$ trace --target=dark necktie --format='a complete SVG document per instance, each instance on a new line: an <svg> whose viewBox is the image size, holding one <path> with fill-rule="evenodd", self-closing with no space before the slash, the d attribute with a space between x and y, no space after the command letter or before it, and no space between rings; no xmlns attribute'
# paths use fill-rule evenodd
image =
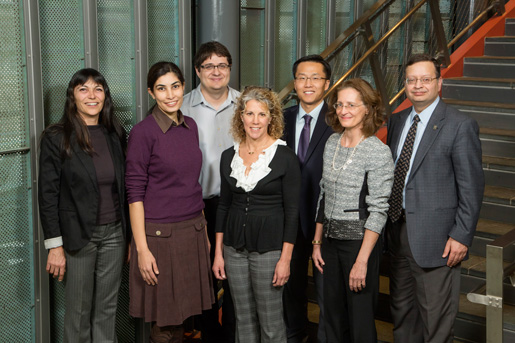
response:
<svg viewBox="0 0 515 343"><path fill-rule="evenodd" d="M302 165L304 163L309 144L310 138L310 124L312 117L308 114L307 114L303 116L305 123L300 135L297 154L299 159Z"/></svg>
<svg viewBox="0 0 515 343"><path fill-rule="evenodd" d="M417 125L420 120L419 116L415 115L413 122L408 132L399 158L396 165L394 173L394 182L391 195L389 202L390 205L388 213L392 222L397 221L400 217L402 209L403 195L403 191L406 177L409 167L413 149L413 146L417 129Z"/></svg>

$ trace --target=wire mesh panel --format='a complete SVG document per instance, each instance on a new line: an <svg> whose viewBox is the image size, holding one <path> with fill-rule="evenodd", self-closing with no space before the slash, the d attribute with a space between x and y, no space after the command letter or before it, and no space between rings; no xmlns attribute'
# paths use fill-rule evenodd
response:
<svg viewBox="0 0 515 343"><path fill-rule="evenodd" d="M115 114L128 132L135 123L136 104L135 89L134 34L133 29L134 25L132 1L120 0L97 0L98 41L99 53L99 68L108 83L113 101ZM134 321L129 315L128 268L124 267L118 302L116 328L119 343L125 343L134 342L135 332Z"/></svg>
<svg viewBox="0 0 515 343"><path fill-rule="evenodd" d="M113 100L115 113L127 132L131 129L135 122L136 103L135 102L135 82L134 35L133 28L134 26L132 1L120 0L98 0L97 5L98 36L99 58L99 69L106 79L110 88L111 94Z"/></svg>
<svg viewBox="0 0 515 343"><path fill-rule="evenodd" d="M168 1L156 0L148 0L147 6L148 44L148 60L149 66L160 61L170 61L179 64L179 5L179 0Z"/></svg>
<svg viewBox="0 0 515 343"><path fill-rule="evenodd" d="M82 23L82 0L40 0L39 4L42 69L45 125L57 122L62 117L67 85L73 74L78 70L84 67L84 57Z"/></svg>
<svg viewBox="0 0 515 343"><path fill-rule="evenodd" d="M2 38L0 42L0 188L0 278L0 336L0 342L30 342L35 340L34 285L33 238L31 213L32 203L31 198L29 154L22 152L7 153L8 150L17 150L28 145L25 74L24 67L25 63L23 42L22 9L22 1L1 1L0 6L0 20L2 24Z"/></svg>
<svg viewBox="0 0 515 343"><path fill-rule="evenodd" d="M82 11L82 1L78 0L40 0L39 5L42 75L44 108L45 126L58 121L62 116L66 94L67 85L73 74L78 70L84 67L84 51ZM64 285L53 278L50 282L50 290L51 338L52 342L61 342L63 338L65 300Z"/></svg>
<svg viewBox="0 0 515 343"><path fill-rule="evenodd" d="M336 0L335 5L335 36L337 37L348 27L353 23L354 19L353 11L354 7L354 1L344 0Z"/></svg>
<svg viewBox="0 0 515 343"><path fill-rule="evenodd" d="M297 36L296 32L297 28L297 2L289 0L278 0L276 3L275 34L275 83L274 88L278 90L282 89L292 78L291 71L291 67L296 59L297 48L296 43Z"/></svg>
<svg viewBox="0 0 515 343"><path fill-rule="evenodd" d="M305 50L307 55L314 54L319 54L326 48L326 33L327 11L327 0L309 0L307 3L307 30L306 48Z"/></svg>
<svg viewBox="0 0 515 343"><path fill-rule="evenodd" d="M240 63L242 67L240 73L241 86L255 85L264 86L264 63L265 27L265 0L241 0L240 23Z"/></svg>

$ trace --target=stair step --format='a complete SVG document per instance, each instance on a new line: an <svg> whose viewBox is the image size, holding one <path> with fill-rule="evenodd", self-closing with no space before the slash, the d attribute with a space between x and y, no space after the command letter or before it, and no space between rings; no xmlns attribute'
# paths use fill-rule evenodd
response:
<svg viewBox="0 0 515 343"><path fill-rule="evenodd" d="M515 104L493 102L471 101L459 99L443 98L444 102L447 104L452 105L456 107L463 106L472 107L476 107L485 109L498 110L500 111L505 110L515 110Z"/></svg>
<svg viewBox="0 0 515 343"><path fill-rule="evenodd" d="M488 135L480 135L481 145L482 149L482 153L485 155L511 159L515 158L515 142L496 136L493 137Z"/></svg>
<svg viewBox="0 0 515 343"><path fill-rule="evenodd" d="M499 187L486 185L485 188L483 201L487 202L494 203L505 205L514 206L515 210L515 189L503 187Z"/></svg>
<svg viewBox="0 0 515 343"><path fill-rule="evenodd" d="M485 44L484 55L489 56L515 56L515 36L504 36L502 37L485 37Z"/></svg>
<svg viewBox="0 0 515 343"><path fill-rule="evenodd" d="M494 239L507 233L514 229L515 229L515 224L502 222L491 220L480 218L476 227L476 235L479 235L483 237L488 238Z"/></svg>
<svg viewBox="0 0 515 343"><path fill-rule="evenodd" d="M515 36L515 18L507 18L505 21L505 35L508 36Z"/></svg>
<svg viewBox="0 0 515 343"><path fill-rule="evenodd" d="M480 218L500 221L508 223L515 223L515 208L514 206L499 204L500 203L491 202L483 200L483 201L480 213Z"/></svg>
<svg viewBox="0 0 515 343"><path fill-rule="evenodd" d="M489 128L498 129L515 130L515 106L512 108L496 108L485 106L471 106L460 103L456 103L452 105L470 117L476 120L481 128ZM444 102L449 103L448 99Z"/></svg>
<svg viewBox="0 0 515 343"><path fill-rule="evenodd" d="M500 157L490 156L483 154L482 159L483 164L483 168L489 169L493 169L511 171L515 171L515 158L502 158Z"/></svg>
<svg viewBox="0 0 515 343"><path fill-rule="evenodd" d="M487 185L499 187L515 188L515 172L495 169L489 169L483 168L485 178L485 182Z"/></svg>
<svg viewBox="0 0 515 343"><path fill-rule="evenodd" d="M443 80L442 93L444 99L454 99L470 101L491 102L496 102L508 104L515 104L515 79L506 79L467 77L461 77L457 78L448 78Z"/></svg>
<svg viewBox="0 0 515 343"><path fill-rule="evenodd" d="M482 56L480 57L468 57L464 59L463 75L467 77L501 78L515 78L515 57L497 56Z"/></svg>
<svg viewBox="0 0 515 343"><path fill-rule="evenodd" d="M515 130L504 129L494 128L487 128L481 127L480 129L480 133L483 137L503 139L509 141L515 141Z"/></svg>

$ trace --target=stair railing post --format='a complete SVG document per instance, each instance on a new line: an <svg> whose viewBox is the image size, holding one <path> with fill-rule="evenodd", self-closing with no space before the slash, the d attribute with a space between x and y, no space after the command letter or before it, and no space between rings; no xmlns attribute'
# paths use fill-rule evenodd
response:
<svg viewBox="0 0 515 343"><path fill-rule="evenodd" d="M381 64L378 56L377 49L371 54L369 56L369 61L373 75L375 83L376 88L378 92L381 97L385 111L385 118L389 118L391 114L391 108L389 103L389 99L385 83L385 75L383 74ZM367 50L372 48L374 46L375 42L371 26L369 21L368 21L362 25L363 31L364 29L363 36L364 40Z"/></svg>
<svg viewBox="0 0 515 343"><path fill-rule="evenodd" d="M449 52L447 46L447 42L444 29L440 12L438 0L429 0L429 5L431 13L431 16L433 23L434 32L436 36L439 51L438 56L439 60L446 66L450 65L450 57Z"/></svg>
<svg viewBox="0 0 515 343"><path fill-rule="evenodd" d="M488 301L486 308L486 328L487 334L486 341L492 343L499 343L503 342L503 277L504 273L503 266L503 247L488 244L486 248L486 294Z"/></svg>

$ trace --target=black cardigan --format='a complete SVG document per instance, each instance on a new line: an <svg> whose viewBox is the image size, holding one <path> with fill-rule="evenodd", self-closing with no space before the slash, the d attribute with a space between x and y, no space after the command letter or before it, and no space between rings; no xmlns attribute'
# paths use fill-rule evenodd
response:
<svg viewBox="0 0 515 343"><path fill-rule="evenodd" d="M298 226L298 208L301 180L300 168L297 156L289 147L279 145L273 158L269 165L271 171L267 176L260 180L252 191L247 192L240 187L236 187L236 179L230 177L231 171L231 163L236 150L232 147L222 153L220 168L221 180L221 195L217 214L216 231L224 233L224 244L238 249L243 248L261 253L274 250L282 250L283 242L295 243Z"/></svg>

